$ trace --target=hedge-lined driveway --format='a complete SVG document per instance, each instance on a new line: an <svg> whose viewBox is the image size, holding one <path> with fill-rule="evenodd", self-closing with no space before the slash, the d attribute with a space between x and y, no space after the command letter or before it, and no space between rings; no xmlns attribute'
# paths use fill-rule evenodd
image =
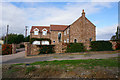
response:
<svg viewBox="0 0 120 80"><path fill-rule="evenodd" d="M21 57L13 59L7 61L3 61L3 64L8 64L23 63L32 63L38 61L45 61L60 60L69 60L84 59L103 59L113 57L118 57L119 54L120 56L120 52L118 53L107 53L101 54L103 53L97 54L99 53L95 54L94 53L92 54L93 53L88 54L84 53L77 53L73 54L75 53L71 54L72 53L68 54L54 54L46 55L32 56L25 58L26 57Z"/></svg>

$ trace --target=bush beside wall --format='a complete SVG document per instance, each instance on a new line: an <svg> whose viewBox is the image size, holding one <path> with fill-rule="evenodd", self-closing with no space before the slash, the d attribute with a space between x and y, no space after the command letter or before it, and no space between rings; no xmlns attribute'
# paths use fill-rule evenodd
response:
<svg viewBox="0 0 120 80"><path fill-rule="evenodd" d="M54 53L54 45L37 45L40 49L39 48L40 53L38 54L45 54Z"/></svg>
<svg viewBox="0 0 120 80"><path fill-rule="evenodd" d="M109 51L113 50L112 47L112 43L111 43L108 41L92 41L90 47L91 47L91 51Z"/></svg>
<svg viewBox="0 0 120 80"><path fill-rule="evenodd" d="M84 47L83 43L71 43L67 44L66 54L67 53L70 52L68 53L77 52L84 52L85 51L85 47Z"/></svg>
<svg viewBox="0 0 120 80"><path fill-rule="evenodd" d="M2 55L5 55L12 54L12 45L10 44L3 44L2 47Z"/></svg>

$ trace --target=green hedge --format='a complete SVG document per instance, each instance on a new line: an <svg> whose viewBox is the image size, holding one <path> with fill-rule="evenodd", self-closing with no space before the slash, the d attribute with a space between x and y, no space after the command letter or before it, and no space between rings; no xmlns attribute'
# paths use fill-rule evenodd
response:
<svg viewBox="0 0 120 80"><path fill-rule="evenodd" d="M45 54L54 53L54 46L56 45L36 45L41 48L39 49L40 53L38 54Z"/></svg>
<svg viewBox="0 0 120 80"><path fill-rule="evenodd" d="M91 47L91 51L112 51L113 50L112 47L112 43L111 43L108 41L92 41L90 47Z"/></svg>
<svg viewBox="0 0 120 80"><path fill-rule="evenodd" d="M31 38L30 41L31 45L34 41L49 41L51 45L51 40L47 38Z"/></svg>
<svg viewBox="0 0 120 80"><path fill-rule="evenodd" d="M83 43L71 43L67 44L67 46L66 53L71 52L69 53L74 52L84 52L85 51L85 47L84 47Z"/></svg>

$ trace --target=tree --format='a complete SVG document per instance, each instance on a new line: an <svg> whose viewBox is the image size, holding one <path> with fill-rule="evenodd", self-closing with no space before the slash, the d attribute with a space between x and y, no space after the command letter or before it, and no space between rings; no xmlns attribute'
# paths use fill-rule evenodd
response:
<svg viewBox="0 0 120 80"><path fill-rule="evenodd" d="M13 43L18 44L24 41L24 36L22 34L16 35L18 34L8 34L8 44L12 44ZM6 36L5 38L5 43L6 41Z"/></svg>
<svg viewBox="0 0 120 80"><path fill-rule="evenodd" d="M29 42L30 40L30 35L26 37L25 36L24 42Z"/></svg>

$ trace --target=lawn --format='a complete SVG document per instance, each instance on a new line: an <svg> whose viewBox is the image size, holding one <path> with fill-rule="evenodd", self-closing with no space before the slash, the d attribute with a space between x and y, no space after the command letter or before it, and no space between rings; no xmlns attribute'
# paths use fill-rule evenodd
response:
<svg viewBox="0 0 120 80"><path fill-rule="evenodd" d="M13 64L8 66L4 65L3 69L4 73L3 74L3 78L7 77L11 78L12 77L29 77L36 78L34 77L41 78L65 78L69 77L69 78L73 77L74 78L78 77L81 78L79 77L86 78L84 77L91 78L110 78L108 77L112 78L116 78L118 70L118 67L120 67L120 65L118 65L118 58L120 58L120 57L114 57L116 58L102 59L95 59L79 60L66 60L56 61L58 60L52 61L43 61L31 63L23 64L24 63L18 64Z"/></svg>

